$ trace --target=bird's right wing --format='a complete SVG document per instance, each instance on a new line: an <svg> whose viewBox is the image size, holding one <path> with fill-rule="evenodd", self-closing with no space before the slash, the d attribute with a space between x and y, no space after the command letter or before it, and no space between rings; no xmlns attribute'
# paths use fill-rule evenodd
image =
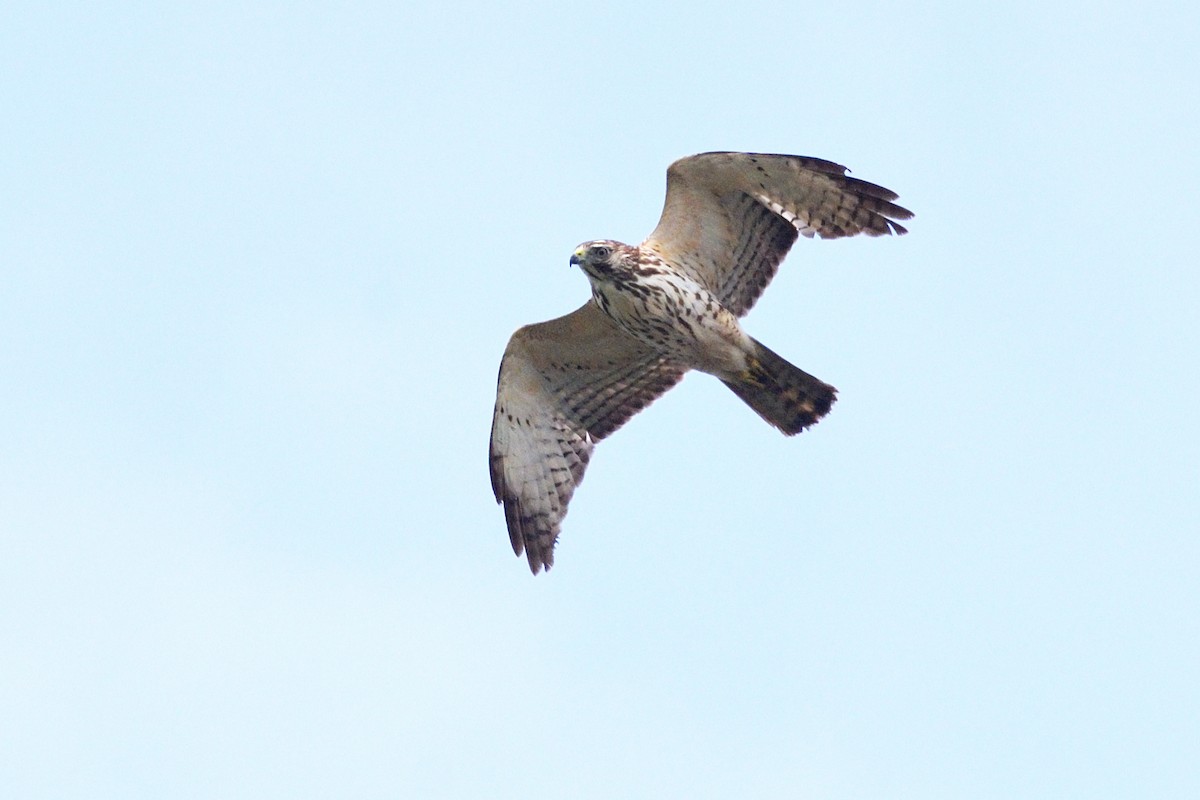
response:
<svg viewBox="0 0 1200 800"><path fill-rule="evenodd" d="M501 362L490 445L490 474L496 501L503 504L512 547L518 556L524 551L533 572L552 566L554 545L573 492L581 482L595 444L679 381L686 369L655 354L617 326L590 301L564 317L520 328L511 338Z"/></svg>

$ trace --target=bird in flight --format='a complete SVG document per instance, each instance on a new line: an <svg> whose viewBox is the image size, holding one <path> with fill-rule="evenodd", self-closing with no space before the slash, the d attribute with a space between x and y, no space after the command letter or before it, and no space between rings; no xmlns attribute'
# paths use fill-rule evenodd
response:
<svg viewBox="0 0 1200 800"><path fill-rule="evenodd" d="M898 195L877 185L847 176L845 167L813 157L713 151L680 159L668 168L665 206L656 229L638 246L603 239L581 243L569 260L587 275L593 295L582 307L563 317L522 327L512 335L501 361L490 444L490 476L496 500L502 504L514 553L525 554L533 574L553 565L553 550L571 497L582 480L595 445L695 369L715 376L771 425L790 437L815 423L828 412L836 397L835 388L804 372L747 334L738 321L756 302L798 236L829 238L907 233L897 221L912 218L911 212L893 202Z"/></svg>

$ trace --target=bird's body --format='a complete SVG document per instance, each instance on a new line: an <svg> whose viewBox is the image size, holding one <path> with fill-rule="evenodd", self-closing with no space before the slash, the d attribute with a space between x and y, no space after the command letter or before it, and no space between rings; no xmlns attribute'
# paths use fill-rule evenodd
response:
<svg viewBox="0 0 1200 800"><path fill-rule="evenodd" d="M514 552L526 554L533 573L553 565L553 548L571 496L582 478L595 444L693 369L716 376L769 423L792 436L827 414L837 394L833 387L800 370L747 334L738 321L757 299L798 235L834 238L859 234L906 233L893 219L908 219L911 213L891 202L897 195L874 184L846 177L844 167L820 159L743 153L708 153L679 160L669 168L667 200L658 227L639 247L601 239L581 244L570 260L584 271L592 286L592 299L578 310L558 319L521 328L513 335L501 364L490 451L492 485L498 502L503 504Z"/></svg>
<svg viewBox="0 0 1200 800"><path fill-rule="evenodd" d="M737 319L708 288L689 276L671 269L660 257L632 246L609 240L581 244L572 260L580 265L591 281L593 299L602 312L632 336L676 362L719 377L740 372L746 368L745 355L752 341L743 331Z"/></svg>

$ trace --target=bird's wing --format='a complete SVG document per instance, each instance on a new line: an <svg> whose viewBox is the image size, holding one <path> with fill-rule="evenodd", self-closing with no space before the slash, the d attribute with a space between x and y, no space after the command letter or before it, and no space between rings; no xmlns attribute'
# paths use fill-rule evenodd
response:
<svg viewBox="0 0 1200 800"><path fill-rule="evenodd" d="M619 328L591 302L564 317L520 328L511 338L501 362L490 445L490 474L496 501L503 504L512 546L517 556L525 551L532 572L552 566L554 545L573 492L581 482L595 443L609 434L679 381L686 369L652 352Z"/></svg>
<svg viewBox="0 0 1200 800"><path fill-rule="evenodd" d="M642 244L704 284L737 316L746 313L758 299L798 235L834 238L863 234L874 236L907 232L896 220L911 219L912 213L892 202L898 195L880 186L845 175L846 167L816 158L763 154L723 152L701 154L680 159L668 168L665 206L658 226Z"/></svg>

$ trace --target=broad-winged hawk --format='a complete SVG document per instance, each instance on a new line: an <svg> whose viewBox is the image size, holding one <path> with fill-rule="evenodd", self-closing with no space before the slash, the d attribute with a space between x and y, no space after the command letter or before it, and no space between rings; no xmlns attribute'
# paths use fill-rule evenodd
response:
<svg viewBox="0 0 1200 800"><path fill-rule="evenodd" d="M503 506L514 553L525 553L532 572L553 566L553 549L574 490L580 484L595 445L694 369L716 376L771 425L792 436L825 416L835 399L835 389L794 366L745 333L737 320L753 306L798 236L829 238L906 233L895 220L908 220L913 214L892 202L898 195L881 187L846 175L846 168L824 160L796 156L719 152L685 157L668 167L666 202L658 226L639 247L603 239L579 245L570 260L584 271L592 285L592 298L579 309L560 318L519 328L511 338L501 362L490 446L490 475L496 499Z"/></svg>

